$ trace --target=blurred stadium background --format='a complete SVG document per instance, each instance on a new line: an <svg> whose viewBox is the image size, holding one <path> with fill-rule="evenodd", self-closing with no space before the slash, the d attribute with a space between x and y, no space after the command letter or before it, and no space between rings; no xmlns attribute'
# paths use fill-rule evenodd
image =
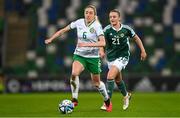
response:
<svg viewBox="0 0 180 118"><path fill-rule="evenodd" d="M69 91L69 78L71 70L72 57L76 42L76 32L72 31L60 37L53 43L48 46L44 44L44 40L58 30L68 24L72 21L77 19L83 17L83 10L86 5L91 4L95 5L97 8L98 15L103 27L108 25L108 14L110 10L116 8L120 10L122 15L123 23L128 24L133 27L135 31L141 38L148 54L148 59L144 62L140 62L139 56L140 54L138 48L132 40L131 43L131 57L128 65L124 72L124 78L127 83L128 87L131 91L145 91L149 92L160 91L180 91L180 21L180 0L0 0L0 74L0 92L7 92L16 93L20 92L43 91ZM81 76L80 90L88 91L92 89L90 77L85 71ZM105 81L107 69L107 64L103 61L102 70L102 79Z"/></svg>

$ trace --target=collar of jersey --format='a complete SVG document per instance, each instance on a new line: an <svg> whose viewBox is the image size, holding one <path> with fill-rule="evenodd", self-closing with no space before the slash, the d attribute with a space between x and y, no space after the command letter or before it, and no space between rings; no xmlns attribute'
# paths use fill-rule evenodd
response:
<svg viewBox="0 0 180 118"><path fill-rule="evenodd" d="M117 30L111 25L112 29L116 31L119 31L122 29L123 25L124 24L119 24L121 25L119 29Z"/></svg>
<svg viewBox="0 0 180 118"><path fill-rule="evenodd" d="M95 19L91 22L88 24L87 25L85 20L84 18L85 25L88 27L95 22Z"/></svg>

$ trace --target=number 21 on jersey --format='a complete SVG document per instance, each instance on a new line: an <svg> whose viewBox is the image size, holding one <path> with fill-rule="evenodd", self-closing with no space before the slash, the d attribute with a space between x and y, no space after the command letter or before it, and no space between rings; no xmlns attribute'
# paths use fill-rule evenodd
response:
<svg viewBox="0 0 180 118"><path fill-rule="evenodd" d="M112 38L112 44L117 45L121 44L120 43L120 39L118 38Z"/></svg>

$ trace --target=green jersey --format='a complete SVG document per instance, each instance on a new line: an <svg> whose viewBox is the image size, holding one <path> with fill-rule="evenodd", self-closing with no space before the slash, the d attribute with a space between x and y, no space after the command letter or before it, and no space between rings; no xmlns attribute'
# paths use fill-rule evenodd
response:
<svg viewBox="0 0 180 118"><path fill-rule="evenodd" d="M106 26L104 29L104 33L106 41L106 50L107 60L111 62L120 57L124 57L128 59L129 59L130 53L129 37L130 38L131 38L135 36L135 34L134 30L127 25L125 25L121 24L121 26L119 30L118 31L113 27L110 25Z"/></svg>

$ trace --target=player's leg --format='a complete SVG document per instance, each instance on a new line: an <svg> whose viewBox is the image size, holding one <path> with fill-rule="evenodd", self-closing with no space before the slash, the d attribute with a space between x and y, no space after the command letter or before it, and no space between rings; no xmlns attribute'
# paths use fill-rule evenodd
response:
<svg viewBox="0 0 180 118"><path fill-rule="evenodd" d="M93 84L98 90L102 96L103 96L106 109L107 112L111 112L112 110L112 104L109 97L107 92L106 89L105 84L101 81L100 80L100 74L91 74L91 79L92 77Z"/></svg>
<svg viewBox="0 0 180 118"><path fill-rule="evenodd" d="M110 97L111 99L112 95L114 88L114 80L118 74L119 72L118 68L116 66L112 65L109 70L107 76L107 86L108 94Z"/></svg>
<svg viewBox="0 0 180 118"><path fill-rule="evenodd" d="M108 64L111 64L110 67L111 65L110 72L112 67L113 68L112 71L112 75L115 75L111 77L114 77L116 84L118 88L121 92L123 95L124 96L128 95L127 94L127 92L125 84L123 80L122 79L122 72L121 74L122 69L126 69L125 68L128 63L128 59L127 59L123 57L119 57L121 58L117 58L112 64L110 63Z"/></svg>
<svg viewBox="0 0 180 118"><path fill-rule="evenodd" d="M119 72L116 77L115 80L116 84L118 88L121 92L124 97L124 98L123 101L124 99L123 110L126 110L127 109L129 105L129 101L131 96L131 94L127 92L126 86L122 78L122 69L126 69L125 68L128 63L128 59L124 57L119 57L121 58L116 59L115 63L113 64L116 65L119 70Z"/></svg>
<svg viewBox="0 0 180 118"><path fill-rule="evenodd" d="M119 73L117 77L115 79L116 84L118 88L124 97L123 100L123 110L126 110L127 109L129 105L129 101L131 97L131 93L128 92L125 84L122 78L122 74L120 70Z"/></svg>
<svg viewBox="0 0 180 118"><path fill-rule="evenodd" d="M120 70L115 79L115 82L118 88L124 97L126 96L128 92L127 91L126 86L122 78L122 74Z"/></svg>
<svg viewBox="0 0 180 118"><path fill-rule="evenodd" d="M98 90L103 97L104 99L104 103L105 101L106 107L109 108L105 111L111 112L112 110L112 105L106 89L105 85L100 79L101 67L101 63L100 58L89 58L85 60L87 61L87 68L90 73L91 73L91 77L93 84Z"/></svg>
<svg viewBox="0 0 180 118"><path fill-rule="evenodd" d="M118 73L119 72L117 67L112 65L112 66L109 67L109 70L107 76L107 91L110 98L112 98L112 94L114 89L114 80L116 77ZM102 110L106 110L106 108L104 104L103 104L100 109Z"/></svg>
<svg viewBox="0 0 180 118"><path fill-rule="evenodd" d="M80 74L84 69L83 63L82 65L81 62L79 62L80 59L78 57L74 56L74 61L72 65L72 72L70 80L70 83L72 95L72 101L76 107L78 104L78 99L79 85L79 76Z"/></svg>

